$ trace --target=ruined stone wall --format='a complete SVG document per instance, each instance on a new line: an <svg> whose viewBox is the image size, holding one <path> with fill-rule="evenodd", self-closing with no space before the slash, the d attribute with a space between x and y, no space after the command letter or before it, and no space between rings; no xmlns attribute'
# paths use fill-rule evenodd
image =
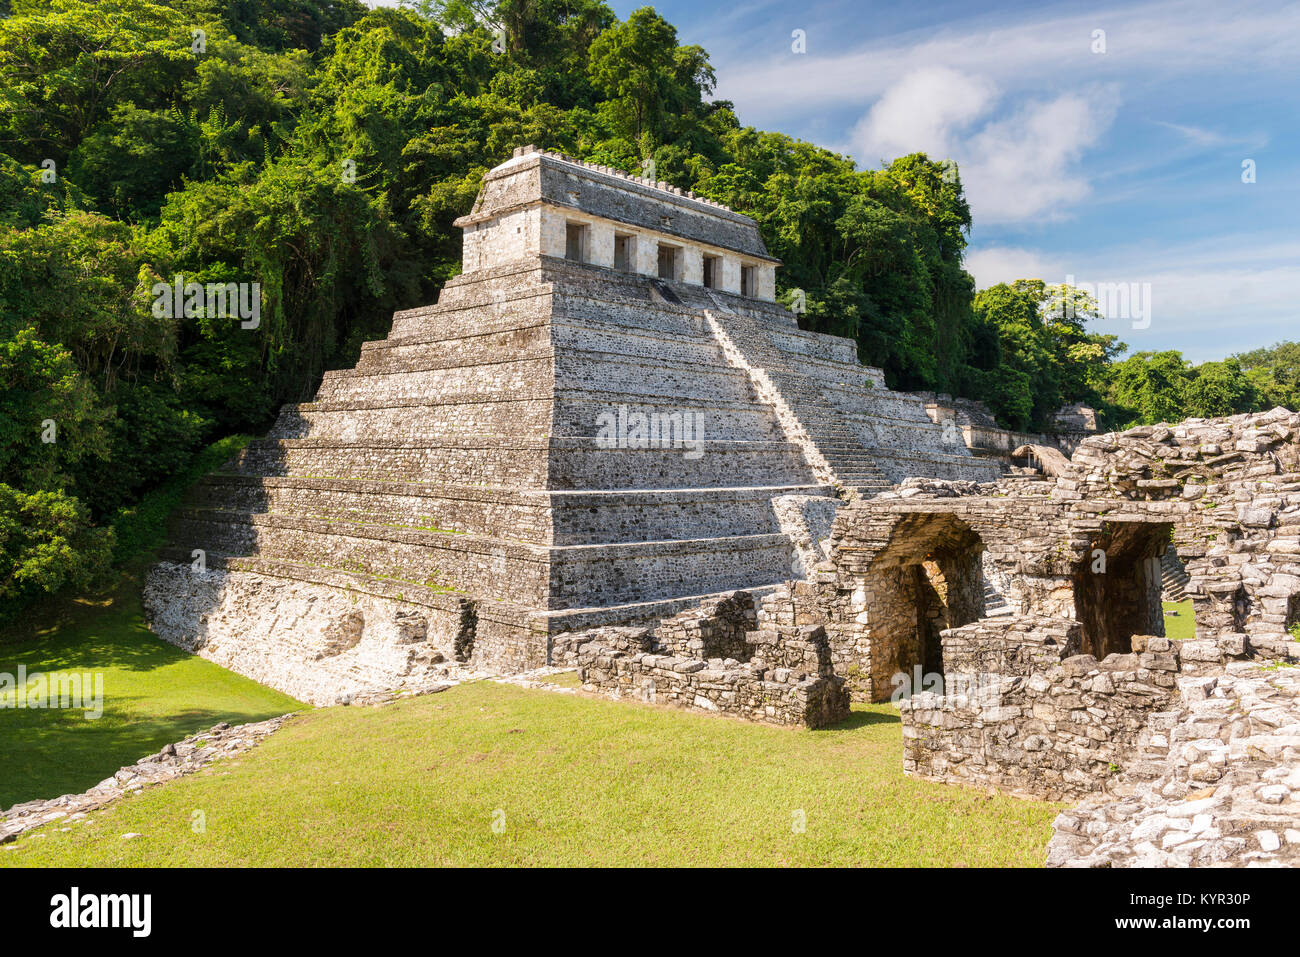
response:
<svg viewBox="0 0 1300 957"><path fill-rule="evenodd" d="M825 588L814 581L791 581L777 587L762 599L757 615L760 629L772 631L816 626L828 620L822 605L825 595ZM870 686L871 674L868 645L860 644L857 633L848 630L827 628L827 644L833 673L842 679L854 701L874 701Z"/></svg>
<svg viewBox="0 0 1300 957"><path fill-rule="evenodd" d="M604 648L597 639L580 647L583 689L606 694L616 698L627 697L649 703L724 713L759 722L814 728L844 720L848 715L848 700L839 684L784 668L763 668L752 664L726 663L716 658L710 661L646 653L629 654Z"/></svg>
<svg viewBox="0 0 1300 957"><path fill-rule="evenodd" d="M1074 798L1102 789L1133 760L1151 715L1170 707L1178 666L1177 647L1166 638L1150 637L1143 654L1111 655L1101 662L1089 655L1065 656L1079 644L1079 625L1066 619L985 621L944 633L945 655L964 670L947 674L948 694L920 693L902 703L905 772L925 778L981 786L1052 800Z"/></svg>
<svg viewBox="0 0 1300 957"><path fill-rule="evenodd" d="M1079 655L1080 629L1077 623L1069 620L1037 616L1028 616L984 620L944 631L942 635L945 676L983 676L990 675L1023 677L1049 669L1064 660Z"/></svg>
<svg viewBox="0 0 1300 957"><path fill-rule="evenodd" d="M757 618L752 599L747 593L734 593L707 600L700 605L661 622L655 632L660 647L667 653L701 659L748 659L751 651L746 641L746 634L756 628Z"/></svg>
<svg viewBox="0 0 1300 957"><path fill-rule="evenodd" d="M915 589L900 584L896 564L920 565L944 545L945 528L961 527L969 541L954 554L980 553L984 579L1011 614L1079 619L1083 627L1081 650L1101 657L1125 649L1131 635L1163 633L1158 560L1168 533L1188 572L1198 638L1212 640L1245 633L1257 649L1285 644L1287 630L1300 616L1300 414L1278 411L1163 427L1144 427L1084 440L1065 474L1052 479L1013 476L991 484L914 480L839 510L830 542L831 558L816 569L817 605L835 648L853 649L858 658L841 666L870 669L872 696L886 698L894 669L908 671L919 661L923 636L908 638L907 621L914 612L926 615Z"/></svg>
<svg viewBox="0 0 1300 957"><path fill-rule="evenodd" d="M1087 438L1065 468L1051 478L1023 473L986 484L915 479L838 510L829 545L830 557L804 582L788 583L765 597L758 621L826 629L829 665L856 697L881 700L919 685L924 688L902 704L907 772L1049 798L1074 798L1114 787L1133 787L1149 775L1178 705L1177 680L1216 679L1237 662L1296 659L1300 646L1286 632L1300 617L1300 415L1279 409L1267 413L1152 427ZM1163 637L1160 557L1170 539L1189 572L1197 638L1176 644ZM941 657L942 687L927 677ZM990 601L1000 614L985 618Z"/></svg>
<svg viewBox="0 0 1300 957"><path fill-rule="evenodd" d="M844 720L849 715L849 696L843 682L833 675L830 649L824 629L817 626L774 625L753 629L756 619L752 597L740 591L663 621L657 629L602 628L555 637L552 648L553 660L577 665L585 690L615 697L732 715L761 722L814 728Z"/></svg>
<svg viewBox="0 0 1300 957"><path fill-rule="evenodd" d="M1128 768L1122 778L1132 786L1091 797L1079 806L1065 811L1055 820L1047 858L1048 866L1091 867L1293 866L1300 864L1300 668L1251 661L1229 662L1213 675L1180 678L1177 707L1153 715L1140 749L1142 764Z"/></svg>

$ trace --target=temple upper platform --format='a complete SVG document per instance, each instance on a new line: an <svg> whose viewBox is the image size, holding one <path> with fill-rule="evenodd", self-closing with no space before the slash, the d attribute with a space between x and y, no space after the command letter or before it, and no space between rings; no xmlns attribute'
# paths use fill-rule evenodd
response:
<svg viewBox="0 0 1300 957"><path fill-rule="evenodd" d="M463 269L468 273L527 258L554 257L642 276L694 285L770 302L775 300L775 268L780 262L769 254L755 221L722 205L665 183L631 176L616 170L529 147L518 148L512 158L488 172L472 213L455 221L464 231Z"/></svg>

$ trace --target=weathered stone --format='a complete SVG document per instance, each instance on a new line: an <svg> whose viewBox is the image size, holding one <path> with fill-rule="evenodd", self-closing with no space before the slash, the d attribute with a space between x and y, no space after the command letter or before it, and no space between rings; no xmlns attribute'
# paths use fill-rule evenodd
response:
<svg viewBox="0 0 1300 957"><path fill-rule="evenodd" d="M232 727L226 722L220 722L209 730L165 746L156 754L147 756L117 772L85 792L17 804L0 814L0 844L11 842L24 832L59 819L82 820L89 811L100 808L142 788L201 770L218 757L231 757L249 750L280 728L292 713L271 719ZM123 838L139 837L139 834L123 834Z"/></svg>
<svg viewBox="0 0 1300 957"><path fill-rule="evenodd" d="M931 419L926 397L890 391L880 370L859 365L855 341L801 330L795 315L775 302L775 267L754 220L713 202L529 147L488 173L473 209L463 218L463 271L444 285L437 304L397 313L387 339L365 343L355 368L326 372L313 401L284 407L273 429L191 493L144 593L152 627L167 640L317 704L439 678L439 657L479 670L516 671L549 664L557 635L596 627L652 624L713 595L805 577L824 558L832 518L842 503L910 477L992 481L1001 460L973 455L961 431ZM1005 429L983 432L1012 448Z"/></svg>

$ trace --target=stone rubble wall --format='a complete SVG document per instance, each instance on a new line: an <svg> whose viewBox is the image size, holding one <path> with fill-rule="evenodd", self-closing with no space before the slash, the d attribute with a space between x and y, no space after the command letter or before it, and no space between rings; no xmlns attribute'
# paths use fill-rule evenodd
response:
<svg viewBox="0 0 1300 957"><path fill-rule="evenodd" d="M1085 440L1072 460L1075 474L1058 480L1055 497L1081 503L1109 494L1166 507L1176 523L1174 543L1191 579L1186 591L1196 606L1198 638L1238 632L1250 635L1256 645L1284 642L1286 629L1297 617L1296 597L1300 592L1300 415L1281 408L1262 413L1211 420L1191 419L1174 426L1151 426Z"/></svg>
<svg viewBox="0 0 1300 957"><path fill-rule="evenodd" d="M1049 433L1030 433L1013 431L999 427L988 407L983 402L944 394L923 391L910 393L925 402L926 411L931 420L942 425L947 423L960 432L964 444L977 454L995 457L1007 464L1011 464L1013 451L1022 446L1037 445L1057 449L1069 456L1087 438L1096 434L1095 411L1083 406L1065 406L1054 415L1055 432Z"/></svg>
<svg viewBox="0 0 1300 957"><path fill-rule="evenodd" d="M1300 669L1293 665L1244 661L1227 663L1220 674L1180 677L1176 707L1152 717L1145 737L1146 777L1115 793L1095 796L1057 817L1048 850L1047 866L1088 867L1291 866L1300 865Z"/></svg>
<svg viewBox="0 0 1300 957"><path fill-rule="evenodd" d="M699 659L743 659L748 657L749 648L745 636L756 627L757 619L752 598L748 593L739 592L710 599L671 618L663 620L654 632L660 648L670 654Z"/></svg>
<svg viewBox="0 0 1300 957"><path fill-rule="evenodd" d="M821 627L776 626L754 629L757 617L751 595L739 591L663 621L657 629L602 628L560 636L553 641L553 659L577 665L585 691L708 712L718 712L767 723L815 728L845 720L849 714L849 696L842 680L834 677L827 635Z"/></svg>
<svg viewBox="0 0 1300 957"><path fill-rule="evenodd" d="M1178 670L1177 645L1162 637L1147 637L1147 651L1140 654L1112 654L1100 663L1090 655L1062 656L1077 644L1077 623L1060 620L1054 623L1024 622L1021 626L1043 625L1040 635L1054 627L1063 640L1024 645L1015 624L1003 624L1001 636L986 622L960 630L959 641L968 642L978 631L981 648L977 659L996 667L999 656L1011 666L1006 672L962 673L966 679L977 679L963 688L956 674L947 680L960 692L945 695L923 692L901 703L904 728L904 768L907 773L934 780L995 788L1011 793L1051 800L1079 798L1107 788L1138 754L1140 738L1153 714L1171 709Z"/></svg>
<svg viewBox="0 0 1300 957"><path fill-rule="evenodd" d="M729 659L689 659L643 652L630 655L604 647L598 635L579 647L580 672L584 690L603 693L615 698L631 697L652 704L663 704L712 712L721 712L760 722L818 728L848 718L848 696L835 681L786 668L770 668ZM810 644L819 640L815 635L809 638Z"/></svg>
<svg viewBox="0 0 1300 957"><path fill-rule="evenodd" d="M130 793L201 770L217 758L234 756L249 750L276 731L291 717L292 713L259 722L233 726L221 721L207 731L188 737L121 769L85 792L17 804L0 814L0 845L12 842L25 831L60 821L72 824L83 820L89 812L105 806Z"/></svg>
<svg viewBox="0 0 1300 957"><path fill-rule="evenodd" d="M946 674L961 675L1001 675L1023 677L1051 668L1062 661L1079 655L1080 628L1077 622L1067 619L1031 616L999 619L987 619L963 626L944 630L942 634L943 658Z"/></svg>

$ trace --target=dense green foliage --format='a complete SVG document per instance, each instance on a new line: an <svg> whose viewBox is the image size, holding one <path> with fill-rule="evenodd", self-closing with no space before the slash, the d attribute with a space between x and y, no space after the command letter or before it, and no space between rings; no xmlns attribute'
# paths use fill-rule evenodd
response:
<svg viewBox="0 0 1300 957"><path fill-rule="evenodd" d="M1122 425L1177 421L1189 417L1216 417L1276 407L1300 408L1300 346L1294 343L1282 343L1270 348L1192 366L1177 351L1139 352L1107 369L1106 407L1110 421Z"/></svg>
<svg viewBox="0 0 1300 957"><path fill-rule="evenodd" d="M1086 322L1100 317L1095 302L1079 290L1065 286L1049 286L1040 280L1020 280L1010 284L999 284L975 295L974 312L996 335L1000 361L992 370L983 396L1001 423L1020 429L1050 425L1050 416L1066 402L1083 402L1094 407L1104 405L1103 394L1107 365L1124 347L1114 336L1086 332Z"/></svg>
<svg viewBox="0 0 1300 957"><path fill-rule="evenodd" d="M1076 292L1029 281L975 293L962 259L972 218L955 165L913 153L874 171L811 144L741 125L728 102L712 100L715 76L704 49L679 43L674 27L648 7L620 22L600 0L506 0L493 4L430 0L372 10L353 0L15 0L0 32L0 490L0 602L19 602L65 583L84 583L104 569L113 533L143 495L186 469L197 451L223 435L262 432L281 403L310 397L324 370L352 365L363 341L384 336L393 310L430 302L459 267L460 238L451 221L470 207L485 171L528 142L631 171L644 170L756 217L772 252L783 260L779 291L808 328L855 338L864 362L882 367L891 386L954 393L987 400L1008 426L1042 428L1063 400L1093 402L1115 422L1179 416L1181 409L1232 409L1294 393L1297 365L1291 351L1193 371L1179 358L1136 356L1108 371L1122 344L1086 331L1090 302L1068 320L1044 318L1045 309ZM260 284L257 323L159 309L159 290L178 282Z"/></svg>

